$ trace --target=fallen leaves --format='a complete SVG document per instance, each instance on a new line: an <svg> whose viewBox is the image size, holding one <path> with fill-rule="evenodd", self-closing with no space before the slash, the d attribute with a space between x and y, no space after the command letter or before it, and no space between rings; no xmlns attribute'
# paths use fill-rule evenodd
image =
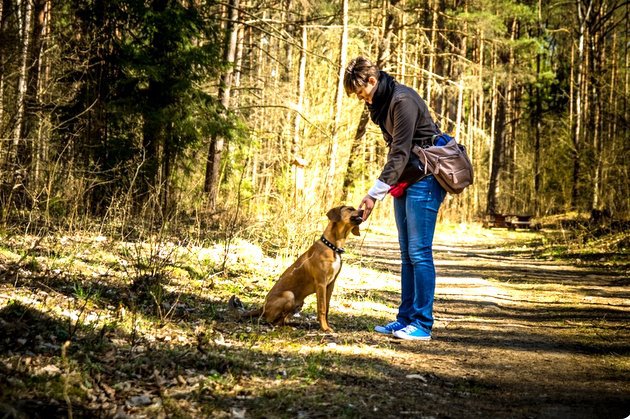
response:
<svg viewBox="0 0 630 419"><path fill-rule="evenodd" d="M43 367L34 370L35 375L42 375L44 374L53 376L60 375L62 372L60 368L53 364L50 364Z"/></svg>
<svg viewBox="0 0 630 419"><path fill-rule="evenodd" d="M400 394L401 389L412 391L410 399L427 398L450 409L452 396L476 395L491 396L494 389L485 382L458 379L470 371L466 368L500 364L505 368L491 370L502 375L511 373L505 357L493 356L491 361L474 353L476 335L487 345L489 332L497 333L498 325L511 326L487 307L476 311L475 326L443 327L447 305L449 319L468 315L476 306L458 307L468 295L444 281L440 282L455 294L441 297L436 325L442 336L423 348L370 333L374 322L396 314L397 276L350 262L344 268L345 279L355 276L360 279L339 282L331 310L332 321L338 332L331 335L319 333L311 301L292 327L275 327L254 323L239 323L229 320L223 304L236 291L250 303L259 302L273 282L271 271L255 282L247 266L239 266L241 276L222 274L211 289L203 278L215 272L207 267L189 266L181 271L196 270L202 276L191 280L185 274L159 276L163 291L179 297L161 301L164 311L172 310L173 316L160 320L154 307L128 304L126 294L132 281L134 262L132 258L116 260L114 252L106 256L91 254L89 241L64 240L67 246L83 246L74 256L83 258L75 272L69 256L62 264L38 255L38 265L20 274L20 283L0 283L0 405L8 400L16 406L25 399L38 410L51 404L63 410L68 403L78 416L133 417L212 417L237 418L269 416L312 417L324 411L331 416L376 416L375 412L402 413L413 410L395 410L400 405L390 394ZM98 251L121 247L112 240L95 240ZM580 293L580 301L596 304L600 296ZM477 283L467 285L485 301L490 301ZM494 348L483 347L482 355L491 349L500 355L510 341ZM583 328L586 321L563 323L563 328ZM61 356L62 342L70 341L65 364ZM540 305L567 303L554 295L554 301L540 301ZM452 269L462 270L461 263L470 261L456 258ZM515 286L499 285L512 295L517 295ZM39 249L37 255L54 254L53 249ZM523 289L531 299L536 288ZM179 252L169 251L160 256L165 259ZM605 334L605 319L596 333ZM205 254L204 264L218 255ZM552 295L547 288L535 297ZM612 288L606 302L615 302ZM561 289L563 297L570 294L568 286ZM508 298L508 294L495 294L494 298ZM523 307L523 301L514 300L514 306ZM558 365L567 356L558 353ZM67 404L62 384L67 383ZM511 355L518 360L526 352ZM590 281L599 281L600 277L586 277ZM626 329L615 332L622 338ZM621 369L607 366L614 373ZM188 253L196 258L194 249Z"/></svg>

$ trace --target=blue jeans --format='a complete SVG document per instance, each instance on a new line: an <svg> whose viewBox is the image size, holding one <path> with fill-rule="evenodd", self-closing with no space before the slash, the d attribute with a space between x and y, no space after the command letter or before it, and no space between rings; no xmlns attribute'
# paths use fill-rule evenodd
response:
<svg viewBox="0 0 630 419"><path fill-rule="evenodd" d="M432 244L438 211L446 192L432 175L408 187L404 194L398 198L394 198L394 210L398 232L402 263L401 274L401 302L396 320L404 324L410 324L430 332L433 325L433 308L436 280L436 275L432 252Z"/></svg>

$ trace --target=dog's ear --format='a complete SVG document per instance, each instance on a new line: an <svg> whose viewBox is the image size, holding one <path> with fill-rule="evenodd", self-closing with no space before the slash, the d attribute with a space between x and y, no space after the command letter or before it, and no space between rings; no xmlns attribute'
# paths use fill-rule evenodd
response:
<svg viewBox="0 0 630 419"><path fill-rule="evenodd" d="M359 226L356 226L351 230L354 235L356 236L360 236L360 231Z"/></svg>
<svg viewBox="0 0 630 419"><path fill-rule="evenodd" d="M341 221L341 211L343 207L339 206L331 209L327 212L327 216L330 221L337 222Z"/></svg>

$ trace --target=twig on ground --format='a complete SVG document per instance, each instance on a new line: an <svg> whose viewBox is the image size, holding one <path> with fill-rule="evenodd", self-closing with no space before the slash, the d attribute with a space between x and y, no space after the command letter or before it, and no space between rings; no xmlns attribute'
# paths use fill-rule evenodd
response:
<svg viewBox="0 0 630 419"><path fill-rule="evenodd" d="M62 352L61 352L64 370L63 377L63 395L65 402L66 400L68 414L68 418L71 419L73 418L73 414L72 405L68 392L69 382L69 368L67 358L67 349L71 343L68 339L62 346Z"/></svg>

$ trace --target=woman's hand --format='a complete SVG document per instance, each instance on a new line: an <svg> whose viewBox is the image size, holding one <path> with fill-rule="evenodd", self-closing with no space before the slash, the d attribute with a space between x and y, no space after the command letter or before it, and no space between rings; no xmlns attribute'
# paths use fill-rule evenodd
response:
<svg viewBox="0 0 630 419"><path fill-rule="evenodd" d="M364 221L368 218L373 208L374 208L376 199L371 196L369 194L364 197L359 206L358 209L363 209L363 215L362 217Z"/></svg>

